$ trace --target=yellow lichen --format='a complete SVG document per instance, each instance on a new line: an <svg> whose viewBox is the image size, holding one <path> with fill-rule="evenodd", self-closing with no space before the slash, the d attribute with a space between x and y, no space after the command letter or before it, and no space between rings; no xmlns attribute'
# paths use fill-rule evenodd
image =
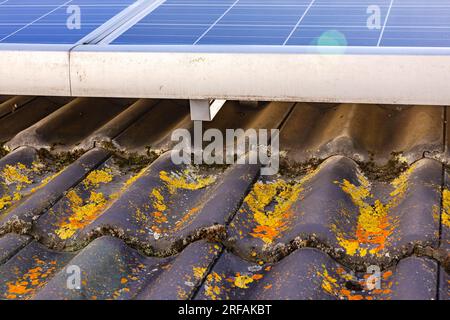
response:
<svg viewBox="0 0 450 320"><path fill-rule="evenodd" d="M101 214L107 202L102 193L92 192L91 191L89 199L85 203L81 197L73 190L67 194L67 199L69 200L72 213L70 217L65 222L61 223L59 229L55 232L61 239L65 240L71 237L79 230L90 224L93 221Z"/></svg>
<svg viewBox="0 0 450 320"><path fill-rule="evenodd" d="M204 188L215 181L215 177L210 176L206 177L199 176L191 169L187 169L181 172L172 172L168 173L165 171L160 171L160 178L163 182L163 185L152 189L149 195L151 201L151 205L154 210L149 212L149 206L147 205L142 208L136 208L136 217L142 221L146 221L151 217L153 218L152 222L155 223L151 226L151 230L158 236L166 232L168 228L162 225L165 224L169 224L168 213L169 208L167 204L173 201L172 197L177 194L177 189L193 191ZM198 208L190 208L174 226L175 230L181 228L187 221L191 219L198 210ZM133 183L137 177L133 177L128 183ZM141 172L138 176L143 174Z"/></svg>
<svg viewBox="0 0 450 320"><path fill-rule="evenodd" d="M91 187L98 188L100 184L105 184L111 182L113 179L113 177L110 169L105 169L103 170L95 170L90 173L84 180L83 183L87 189L88 188Z"/></svg>
<svg viewBox="0 0 450 320"><path fill-rule="evenodd" d="M201 267L193 267L193 269L194 277L198 280L204 279L203 278L204 276L207 271L207 268Z"/></svg>
<svg viewBox="0 0 450 320"><path fill-rule="evenodd" d="M21 163L17 163L16 165L6 165L0 174L3 179L3 185L5 186L5 190L11 193L3 195L0 199L0 211L12 205L14 201L19 201L22 197L21 191L28 185L33 183L29 176L32 170L31 170Z"/></svg>
<svg viewBox="0 0 450 320"><path fill-rule="evenodd" d="M56 233L61 239L65 240L70 238L79 230L90 224L93 221L102 213L107 204L107 200L102 192L90 191L88 199L84 199L74 190L70 190L66 196L72 214L60 224ZM111 173L111 169L105 169L101 170L94 170L84 179L82 183L85 188L99 188L101 184L105 184L109 183L114 179Z"/></svg>
<svg viewBox="0 0 450 320"><path fill-rule="evenodd" d="M365 256L368 252L371 254L378 254L384 249L389 237L392 233L396 224L389 215L390 210L400 203L407 191L408 187L408 180L414 168L413 166L397 178L391 184L394 189L390 194L390 200L385 204L376 198L372 206L369 201L374 198L370 190L370 183L362 174L358 174L358 181L359 185L357 186L345 179L340 184L342 190L349 195L354 205L358 208L359 214L354 238L346 238L343 232L338 232L337 239L340 245L345 249L347 254L352 255L358 254L360 256Z"/></svg>
<svg viewBox="0 0 450 320"><path fill-rule="evenodd" d="M253 218L257 225L250 234L255 238L259 238L266 243L272 243L274 239L280 235L280 233L286 230L289 218L292 214L290 211L291 207L297 200L300 194L303 189L301 185L288 183L282 179L269 183L257 182L251 191L247 196L244 201L248 208L253 214ZM273 210L265 209L275 201L276 203Z"/></svg>
<svg viewBox="0 0 450 320"><path fill-rule="evenodd" d="M247 275L239 275L234 278L234 284L235 286L243 289L247 289L248 288L248 284L252 283L254 280L253 278Z"/></svg>
<svg viewBox="0 0 450 320"><path fill-rule="evenodd" d="M255 183L251 191L246 197L244 201L249 211L253 214L253 218L257 225L250 234L255 238L259 238L267 244L271 243L285 231L288 227L289 219L292 215L291 207L297 202L301 194L304 189L303 185L308 181L316 174L317 170L304 176L300 181L291 183L281 179L269 183L259 182ZM268 208L273 206L272 211Z"/></svg>
<svg viewBox="0 0 450 320"><path fill-rule="evenodd" d="M126 190L127 189L133 184L140 178L145 174L148 168L149 167L142 169L139 173L134 175L127 180L124 184L122 188L122 190Z"/></svg>
<svg viewBox="0 0 450 320"><path fill-rule="evenodd" d="M6 185L16 184L16 190L19 191L26 185L28 185L32 183L28 176L29 170L23 163L19 163L15 165L6 165L2 172L2 176Z"/></svg>
<svg viewBox="0 0 450 320"><path fill-rule="evenodd" d="M151 195L154 199L153 205L155 209L161 212L165 211L167 208L167 207L164 202L164 198L160 191L156 188L155 187L152 191Z"/></svg>
<svg viewBox="0 0 450 320"><path fill-rule="evenodd" d="M214 183L216 179L214 176L208 176L204 177L200 176L190 169L186 169L181 172L173 172L169 173L165 171L160 171L160 180L164 181L170 193L173 194L175 193L177 189L192 190L197 190L202 189Z"/></svg>
<svg viewBox="0 0 450 320"><path fill-rule="evenodd" d="M222 280L222 276L215 272L211 272L211 273L207 275L205 283L205 295L211 299L211 300L215 300L220 299L220 295L222 291L220 284Z"/></svg>
<svg viewBox="0 0 450 320"><path fill-rule="evenodd" d="M1 197L0 200L0 210L5 209L3 208L9 207L12 203L12 197L8 195Z"/></svg>
<svg viewBox="0 0 450 320"><path fill-rule="evenodd" d="M442 214L442 225L446 227L450 228L450 192L448 189L444 189L443 191L442 200L443 205Z"/></svg>

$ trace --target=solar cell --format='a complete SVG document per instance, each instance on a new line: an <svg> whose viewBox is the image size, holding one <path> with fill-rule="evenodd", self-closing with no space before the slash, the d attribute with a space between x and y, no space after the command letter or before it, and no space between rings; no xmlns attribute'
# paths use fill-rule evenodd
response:
<svg viewBox="0 0 450 320"><path fill-rule="evenodd" d="M370 47L381 46L390 47L394 46L407 47L450 47L450 3L446 0L433 0L429 1L415 0L167 0L114 40L111 44L132 45L238 45L307 46L359 46Z"/></svg>
<svg viewBox="0 0 450 320"><path fill-rule="evenodd" d="M132 4L136 0L20 0L7 0L0 3L0 43L56 44L74 44Z"/></svg>

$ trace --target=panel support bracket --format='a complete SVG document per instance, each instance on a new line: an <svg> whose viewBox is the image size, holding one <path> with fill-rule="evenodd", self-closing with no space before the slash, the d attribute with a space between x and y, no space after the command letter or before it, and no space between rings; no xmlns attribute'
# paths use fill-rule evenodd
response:
<svg viewBox="0 0 450 320"><path fill-rule="evenodd" d="M198 120L203 121L212 121L216 115L220 110L226 102L228 100L212 100L194 99L190 99L190 108L191 120L196 121Z"/></svg>

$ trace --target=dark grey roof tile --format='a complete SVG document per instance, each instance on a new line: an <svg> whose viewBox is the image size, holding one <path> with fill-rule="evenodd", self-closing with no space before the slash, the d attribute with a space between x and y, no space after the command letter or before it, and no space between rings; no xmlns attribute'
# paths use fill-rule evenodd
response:
<svg viewBox="0 0 450 320"><path fill-rule="evenodd" d="M210 243L203 241L198 241L189 245L170 262L162 273L152 281L148 282L146 287L137 297L137 299L178 300L183 300L192 298L197 289L208 273L213 264L222 250L222 246L218 244Z"/></svg>
<svg viewBox="0 0 450 320"><path fill-rule="evenodd" d="M85 248L76 254L33 298L38 299L59 299L70 300L99 299L104 300L115 299L186 299L191 297L206 275L210 266L215 260L221 249L220 245L207 243L202 241L191 244L180 254L172 257L164 258L145 257L135 250L129 247L119 239L112 237L102 237L93 241ZM72 280L73 270L77 270L81 276L77 287L68 288L67 283Z"/></svg>
<svg viewBox="0 0 450 320"><path fill-rule="evenodd" d="M7 261L31 241L31 237L27 236L22 236L14 233L10 233L0 238L0 265Z"/></svg>
<svg viewBox="0 0 450 320"><path fill-rule="evenodd" d="M153 253L164 254L176 252L193 240L205 237L215 237L224 232L224 227L249 189L260 168L256 166L237 166L226 169L220 168L211 168L180 165L174 165L170 158L170 153L166 153L144 170L127 189L102 215L83 230L81 234L89 238L102 230L111 228L123 235L126 240L134 239Z"/></svg>
<svg viewBox="0 0 450 320"><path fill-rule="evenodd" d="M438 299L441 300L450 300L450 276L441 266L439 273L439 294Z"/></svg>
<svg viewBox="0 0 450 320"><path fill-rule="evenodd" d="M432 262L419 259L412 261L416 269L425 272L407 274L412 262L407 261L395 267L382 271L375 266L364 273L356 273L336 262L323 252L316 249L304 248L295 251L277 263L268 264L251 262L243 260L229 252L224 253L207 276L195 299L206 299L271 300L285 299L316 300L362 300L403 299L411 297L432 298L436 293L433 289L433 268L436 264ZM418 281L418 284L408 286L413 292L407 290L408 282Z"/></svg>
<svg viewBox="0 0 450 320"><path fill-rule="evenodd" d="M43 214L35 223L31 232L41 239L45 244L55 248L63 249L74 244L80 233L84 228L94 221L115 201L116 201L138 174L138 172L120 166L119 159L112 156L87 174L81 182L76 181L76 185L72 186L59 201Z"/></svg>
<svg viewBox="0 0 450 320"><path fill-rule="evenodd" d="M236 252L248 259L260 259L271 261L299 246L311 245L321 247L335 258L344 259L347 263L361 265L379 264L388 265L395 256L401 257L417 244L437 246L439 238L439 223L440 191L442 168L437 161L424 159L415 163L397 179L390 183L371 183L359 169L355 162L346 157L336 156L328 159L315 170L302 177L292 180L281 177L260 180L246 197L243 205L229 227L229 242Z"/></svg>
<svg viewBox="0 0 450 320"><path fill-rule="evenodd" d="M433 300L437 299L437 264L435 261L425 258L420 258L412 256L402 260L397 264L395 272L392 278L393 283L391 291L390 299L397 300Z"/></svg>
<svg viewBox="0 0 450 320"><path fill-rule="evenodd" d="M21 129L24 129L5 145L10 149L14 149L20 146L29 146L37 148L56 149L60 151L74 150L78 147L80 143L96 130L100 128L132 104L133 100L123 99L105 99L83 98L78 98L65 105L57 111L52 113L37 123L30 123ZM34 107L33 110L40 110L45 108Z"/></svg>
<svg viewBox="0 0 450 320"><path fill-rule="evenodd" d="M44 287L51 278L61 269L62 269L72 256L71 254L51 251L34 241L33 241L9 260L0 266L0 298L5 299L31 299L40 289Z"/></svg>
<svg viewBox="0 0 450 320"><path fill-rule="evenodd" d="M332 155L338 154L360 161L373 161L379 164L386 164L392 157L392 153L401 153L408 163L412 163L422 157L424 153L437 156L442 153L443 139L442 123L444 115L444 107L416 106L395 106L352 104L314 104L298 103L287 121L280 136L282 149L286 151L289 161L304 162L314 158L324 159Z"/></svg>
<svg viewBox="0 0 450 320"><path fill-rule="evenodd" d="M64 105L65 101L51 100L45 97L39 97L32 99L23 101L24 103L19 105L18 109L6 114L0 118L0 143L4 143L12 139L23 131L34 125L42 119L50 115ZM12 144L7 146L8 150L13 150L21 146L25 146L26 144Z"/></svg>

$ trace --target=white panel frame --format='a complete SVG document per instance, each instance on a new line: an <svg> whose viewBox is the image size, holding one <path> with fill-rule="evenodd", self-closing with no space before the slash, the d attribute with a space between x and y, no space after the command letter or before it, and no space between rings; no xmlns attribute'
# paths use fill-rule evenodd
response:
<svg viewBox="0 0 450 320"><path fill-rule="evenodd" d="M283 101L333 102L399 104L450 105L450 48L425 48L301 47L226 46L81 46L72 51L70 59L72 94L76 96L152 98L175 99L203 99Z"/></svg>
<svg viewBox="0 0 450 320"><path fill-rule="evenodd" d="M0 94L5 95L40 95L63 96L71 96L69 52L72 46L60 45L12 45L2 44L0 47Z"/></svg>

